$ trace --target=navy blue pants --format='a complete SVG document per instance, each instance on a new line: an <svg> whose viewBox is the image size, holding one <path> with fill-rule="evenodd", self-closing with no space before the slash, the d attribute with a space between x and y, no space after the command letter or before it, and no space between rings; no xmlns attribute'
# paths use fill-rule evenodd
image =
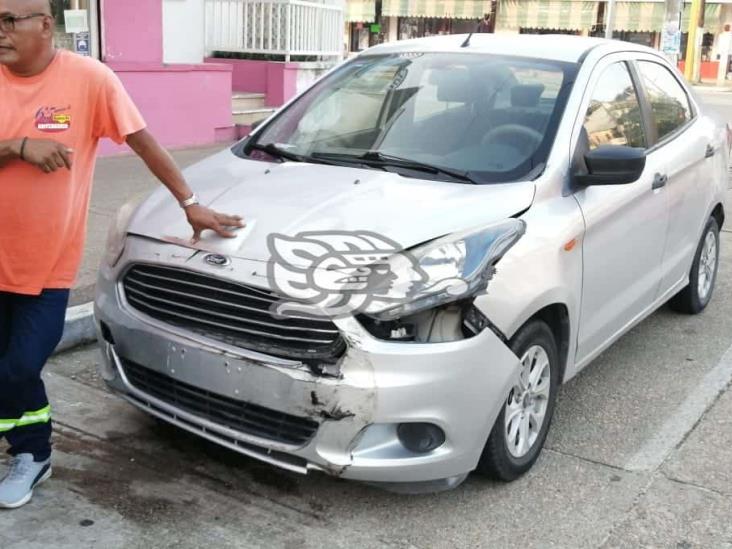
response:
<svg viewBox="0 0 732 549"><path fill-rule="evenodd" d="M36 462L46 460L51 454L51 427L50 409L41 373L46 362L58 344L62 336L66 309L69 297L69 290L45 290L38 296L19 295L0 291L0 437L5 437L10 445L9 453L13 455L32 453Z"/></svg>

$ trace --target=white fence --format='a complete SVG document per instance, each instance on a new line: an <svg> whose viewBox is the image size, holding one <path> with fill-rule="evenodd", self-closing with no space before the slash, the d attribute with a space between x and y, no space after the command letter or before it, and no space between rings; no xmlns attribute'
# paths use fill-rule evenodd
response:
<svg viewBox="0 0 732 549"><path fill-rule="evenodd" d="M292 56L342 57L344 53L343 37L345 0L206 0L206 48L208 52L216 51L283 55L288 62Z"/></svg>

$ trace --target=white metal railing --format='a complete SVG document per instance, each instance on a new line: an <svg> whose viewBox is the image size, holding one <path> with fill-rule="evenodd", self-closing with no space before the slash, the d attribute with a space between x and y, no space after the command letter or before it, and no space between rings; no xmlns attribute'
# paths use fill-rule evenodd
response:
<svg viewBox="0 0 732 549"><path fill-rule="evenodd" d="M208 52L216 51L282 55L289 61L291 56L343 57L344 50L343 41L345 0L206 0L205 22L206 36L206 48Z"/></svg>

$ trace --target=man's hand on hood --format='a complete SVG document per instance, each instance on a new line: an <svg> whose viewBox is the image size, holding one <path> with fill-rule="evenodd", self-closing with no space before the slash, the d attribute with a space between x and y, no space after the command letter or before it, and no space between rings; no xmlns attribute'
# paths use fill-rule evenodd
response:
<svg viewBox="0 0 732 549"><path fill-rule="evenodd" d="M189 207L185 210L188 221L193 229L193 234L192 243L197 243L201 237L201 233L205 230L212 230L222 237L227 238L233 238L237 235L231 229L241 228L245 226L243 219L239 216L235 215L222 214L211 209L200 205L194 205Z"/></svg>
<svg viewBox="0 0 732 549"><path fill-rule="evenodd" d="M163 149L148 130L144 129L126 136L126 142L143 160L151 171L170 191L179 203L195 197L193 193L170 154ZM185 205L185 211L188 221L193 229L193 236L192 243L197 243L201 237L201 233L205 230L212 230L222 237L229 238L235 237L232 229L244 227L244 222L240 216L223 214L195 203L189 206Z"/></svg>

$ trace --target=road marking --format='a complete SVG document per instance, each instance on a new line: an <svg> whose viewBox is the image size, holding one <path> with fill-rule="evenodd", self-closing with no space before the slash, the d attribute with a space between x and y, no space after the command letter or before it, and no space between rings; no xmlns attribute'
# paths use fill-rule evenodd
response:
<svg viewBox="0 0 732 549"><path fill-rule="evenodd" d="M624 468L630 471L653 471L659 468L674 449L682 443L687 435L696 425L732 380L732 345L724 354L719 362L702 380L688 396L672 416L666 421L653 438L646 443L626 464Z"/></svg>

